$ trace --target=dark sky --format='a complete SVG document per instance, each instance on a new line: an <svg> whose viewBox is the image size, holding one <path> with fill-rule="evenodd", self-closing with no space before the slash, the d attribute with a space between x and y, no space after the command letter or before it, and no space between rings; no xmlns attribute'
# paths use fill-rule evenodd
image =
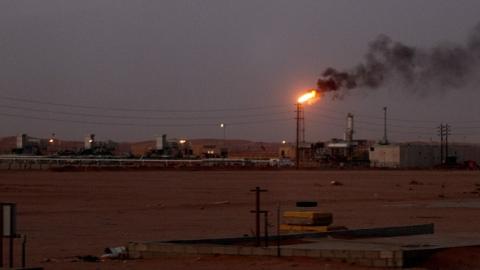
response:
<svg viewBox="0 0 480 270"><path fill-rule="evenodd" d="M297 96L315 85L318 76L328 66L343 68L352 67L361 61L369 42L382 33L406 44L427 48L450 43L462 43L480 20L480 1L450 0L396 1L374 0L365 1L279 0L131 1L108 0L74 1L59 0L27 1L0 1L0 137L24 132L39 137L48 137L53 131L61 138L81 140L86 133L94 132L100 139L129 140L147 140L165 132L172 137L199 138L224 136L218 123L227 122L227 138L269 141L294 140L294 104ZM388 106L391 119L391 140L437 140L436 127L441 121L452 124L452 141L480 141L480 95L478 81L460 89L414 92L392 83L375 90L357 89L342 100L334 100L328 95L307 108L307 140L319 140L343 136L346 112L355 113L357 138L380 139L382 135L382 106Z"/></svg>

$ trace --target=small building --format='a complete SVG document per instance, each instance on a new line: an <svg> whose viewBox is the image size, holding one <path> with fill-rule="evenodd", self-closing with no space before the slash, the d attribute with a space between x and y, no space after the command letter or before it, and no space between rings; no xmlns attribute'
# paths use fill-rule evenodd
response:
<svg viewBox="0 0 480 270"><path fill-rule="evenodd" d="M294 145L288 144L282 144L279 148L279 158L286 159L286 158L294 160L296 156L296 149Z"/></svg>
<svg viewBox="0 0 480 270"><path fill-rule="evenodd" d="M41 155L46 153L47 148L48 144L48 140L32 137L22 133L22 134L17 135L16 140L16 148L11 151L15 154L32 155Z"/></svg>
<svg viewBox="0 0 480 270"><path fill-rule="evenodd" d="M369 147L373 144L371 141L359 139L354 139L354 115L348 112L346 119L346 128L343 139L333 138L329 141L325 142L319 142L312 145L313 151L313 159L325 164L341 164L348 163L358 165L368 165L368 153Z"/></svg>
<svg viewBox="0 0 480 270"><path fill-rule="evenodd" d="M286 159L295 160L296 158L296 145L288 144L282 144L278 149L278 158L282 159ZM313 152L314 150L312 144L307 142L300 142L298 152L299 150L300 161L312 161L313 159Z"/></svg>
<svg viewBox="0 0 480 270"><path fill-rule="evenodd" d="M369 152L370 166L372 167L387 168L424 168L433 167L440 164L440 149L438 145L402 143L404 144L387 144L389 145L376 144L371 147Z"/></svg>
<svg viewBox="0 0 480 270"><path fill-rule="evenodd" d="M175 139L177 138L167 139L166 133L160 137L157 137L155 143L155 148L146 153L146 156L152 158L178 159L190 158L194 158L194 155L191 142L185 139Z"/></svg>
<svg viewBox="0 0 480 270"><path fill-rule="evenodd" d="M399 144L390 144L384 145L380 144L376 144L370 147L369 156L371 167L384 168L430 168L442 164L441 157L441 149L439 144L423 143L401 143ZM467 161L474 161L480 164L480 145L474 144L457 144L453 143L449 145L449 151L448 158L444 158L444 161L448 160L451 165L456 164L462 164Z"/></svg>
<svg viewBox="0 0 480 270"><path fill-rule="evenodd" d="M227 148L218 146L219 145L213 144L202 144L200 145L193 145L192 147L193 155L197 156L201 158L227 158L228 156L228 152Z"/></svg>

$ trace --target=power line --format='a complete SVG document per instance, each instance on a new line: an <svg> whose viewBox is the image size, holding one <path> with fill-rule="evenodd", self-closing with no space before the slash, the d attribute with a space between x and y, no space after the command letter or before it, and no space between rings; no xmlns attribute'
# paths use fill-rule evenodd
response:
<svg viewBox="0 0 480 270"><path fill-rule="evenodd" d="M428 120L412 119L394 118L390 118L389 116L388 120L391 121L406 122L427 123L436 123L439 121L435 120ZM370 114L361 113L355 112L353 111L356 117L360 117L370 119L375 119L382 120L383 122L384 117ZM352 110L346 111L336 110L328 108L323 108L320 110L324 110L342 114L346 115L348 112L352 112ZM319 107L314 109L314 111L320 111Z"/></svg>
<svg viewBox="0 0 480 270"><path fill-rule="evenodd" d="M410 126L402 125L388 124L387 127L399 128L406 129L404 128L421 129L431 129L435 128L433 126L429 127L425 126ZM334 116L326 114L318 114L318 113L314 115L317 116L330 119L336 119L344 121L345 119L344 117ZM383 123L379 123L361 120L357 120L354 122L359 123L361 123L367 125L378 126L382 126L383 128L384 124Z"/></svg>
<svg viewBox="0 0 480 270"><path fill-rule="evenodd" d="M261 113L231 115L207 116L162 116L114 115L98 113L70 112L72 111L31 108L22 106L2 105L3 108L6 108L28 112L48 113L52 114L70 116L138 120L214 120L243 119L279 115L286 115L292 113L292 118L261 119L257 120L232 122L226 124L233 125L250 125L266 123L283 122L287 122L293 120L293 111L276 111ZM224 112L268 110L291 107L291 105L270 105L258 107L230 108L223 108L200 110L170 110L131 108L107 107L50 102L12 97L8 97L0 95L0 99L39 105L44 105L82 109L89 109L124 112L189 113ZM15 118L29 119L70 123L115 126L161 127L182 127L205 126L215 126L219 123L195 123L189 124L185 123L179 124L149 124L97 121L77 120L25 115L7 112L3 112L0 116ZM435 133L435 127L419 126L413 126L389 124L390 131L393 133L423 135L430 136ZM379 132L382 130L369 127L365 127L361 125L374 126L383 126L383 124L375 122L362 120L355 121L361 124L356 129L365 132ZM342 116L334 115L323 112L314 115L331 120L335 119L343 122L346 119ZM415 120L395 118L389 118L389 120L406 122L429 123L435 122L432 120ZM404 129L419 129L432 130L433 133L401 130L403 131L394 130L395 128ZM357 114L362 118L383 120L382 117L365 114ZM344 128L343 124L328 122L323 121L319 123ZM460 126L455 129L480 129L480 126ZM478 135L478 133L458 134L448 134L454 136ZM458 123L479 123L480 121L458 121ZM340 113L339 110L326 109L326 110ZM313 110L317 112L320 110L314 108Z"/></svg>
<svg viewBox="0 0 480 270"><path fill-rule="evenodd" d="M130 112L185 113L197 113L220 112L253 111L269 110L277 108L289 108L293 105L287 104L268 105L262 106L248 107L205 109L179 110L144 108L103 107L99 106L65 103L60 103L15 97L0 95L0 99L39 105L44 105L83 109L90 109L107 111ZM127 116L116 116L100 114L82 113L76 113L52 110L46 110L7 105L1 105L4 107L28 111L32 111L50 113L57 113L75 116L100 117L106 118L137 119L149 119L153 120L172 119L190 119L194 120L209 119L217 119L222 117L211 116L213 117L197 117L199 116L189 117L176 116L168 117L136 116L129 115ZM245 118L272 115L288 114L286 111L272 113L231 116L221 116L227 118ZM424 123L437 123L437 120L423 120L415 119L389 118L389 121ZM355 113L356 116L362 118L383 120L383 117L361 113ZM394 125L388 124L389 127L424 129L429 129L429 127ZM344 118L323 113L321 114L316 113L315 115L340 119ZM372 125L382 125L384 124L360 120L356 122ZM326 108L321 109L337 113L345 114L347 112ZM480 121L470 120L472 121L456 121L456 123L480 123ZM475 129L480 127L457 127L460 129ZM313 111L319 112L319 109L312 107Z"/></svg>
<svg viewBox="0 0 480 270"><path fill-rule="evenodd" d="M181 113L191 113L214 112L243 111L247 111L264 110L275 108L285 108L290 105L282 104L251 107L223 108L209 109L203 109L181 110L166 109L146 108L130 108L116 107L98 106L78 104L65 103L61 103L45 101L22 98L0 95L0 99L27 103L54 106L59 106L63 107L84 109L107 110L112 111L135 112L148 112Z"/></svg>
<svg viewBox="0 0 480 270"><path fill-rule="evenodd" d="M333 122L314 120L316 121L308 121L308 125L319 126L326 125L333 126L341 128L345 128L345 125L339 124L337 122L331 123ZM389 133L401 134L405 134L422 135L429 136L433 134L435 134L433 129L432 128L432 132L427 132L407 131L390 130ZM375 128L363 126L358 124L355 130L365 132L379 132L383 133L383 129L379 128Z"/></svg>
<svg viewBox="0 0 480 270"><path fill-rule="evenodd" d="M387 124L387 127L391 128L414 129L424 129L428 130L435 129L435 125L429 126L413 126L407 125ZM383 120L383 117L365 117L359 116L361 117L357 117L356 123L362 123L366 125L379 126L384 126L384 124L379 122L374 122L362 120L358 120L358 118L362 119L363 118L370 118L374 119ZM315 113L315 116L323 117L323 118L343 120L345 119L344 117L330 114L322 112L323 113ZM422 123L420 122L429 123L436 123L439 121L429 120L413 120L394 118L389 118L389 120L392 120L406 122L415 122ZM480 126L456 126L456 129L480 129ZM456 121L451 123L480 123L480 121L476 121L472 120L473 121ZM332 111L334 110L329 110ZM359 114L362 115L364 114Z"/></svg>
<svg viewBox="0 0 480 270"><path fill-rule="evenodd" d="M152 116L146 116L124 115L114 115L96 114L90 113L72 112L57 110L51 110L31 108L16 106L6 105L2 104L1 107L6 108L31 112L36 112L58 114L73 116L102 118L119 119L146 120L215 120L215 119L219 120L220 118L233 119L252 118L265 116L280 115L290 114L290 111L275 112L269 113L251 114L220 116L166 116L162 117Z"/></svg>
<svg viewBox="0 0 480 270"><path fill-rule="evenodd" d="M94 121L74 120L70 119L50 118L34 116L6 113L1 112L0 116L33 120L51 121L58 122L68 123L85 124L95 125L116 126L122 126L145 127L181 127L204 126L218 126L218 123L201 123L179 124L145 124L131 123L109 122ZM274 119L267 119L254 121L236 122L226 123L231 126L242 125L258 124L265 123L278 122L285 121L283 122L294 120L291 118L278 118Z"/></svg>

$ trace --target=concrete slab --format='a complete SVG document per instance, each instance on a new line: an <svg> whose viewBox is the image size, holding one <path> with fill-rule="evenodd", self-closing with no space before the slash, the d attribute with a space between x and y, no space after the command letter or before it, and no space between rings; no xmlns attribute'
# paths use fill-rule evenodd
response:
<svg viewBox="0 0 480 270"><path fill-rule="evenodd" d="M410 250L422 250L439 249L459 247L480 246L480 234L444 234L440 235L426 235L408 236L384 238L358 239L344 239L324 238L320 239L316 238L308 239L304 239L312 242L299 244L281 246L285 248L302 249L329 250L361 250L380 251L385 250L392 251L401 250L405 251Z"/></svg>
<svg viewBox="0 0 480 270"><path fill-rule="evenodd" d="M303 256L344 261L364 266L385 267L410 267L423 258L438 250L461 247L480 246L480 233L478 234L457 234L423 235L377 238L338 239L330 237L316 238L318 237L304 238L302 243L280 245L280 256ZM132 256L146 257L150 258L164 254L214 254L260 256L275 256L277 252L277 246L271 246L267 248L261 247L245 246L240 243L230 244L213 244L209 245L183 242L179 243L149 242L145 245L130 243L128 249Z"/></svg>

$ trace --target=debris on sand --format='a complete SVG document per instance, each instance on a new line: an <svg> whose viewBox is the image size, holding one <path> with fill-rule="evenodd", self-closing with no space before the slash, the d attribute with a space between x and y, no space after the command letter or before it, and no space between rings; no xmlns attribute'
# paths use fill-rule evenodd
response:
<svg viewBox="0 0 480 270"><path fill-rule="evenodd" d="M103 259L123 259L127 258L128 254L125 246L121 246L119 247L109 247L105 248L105 254L104 254L100 257Z"/></svg>
<svg viewBox="0 0 480 270"><path fill-rule="evenodd" d="M330 183L330 185L337 186L343 186L343 183L338 181L332 180Z"/></svg>

